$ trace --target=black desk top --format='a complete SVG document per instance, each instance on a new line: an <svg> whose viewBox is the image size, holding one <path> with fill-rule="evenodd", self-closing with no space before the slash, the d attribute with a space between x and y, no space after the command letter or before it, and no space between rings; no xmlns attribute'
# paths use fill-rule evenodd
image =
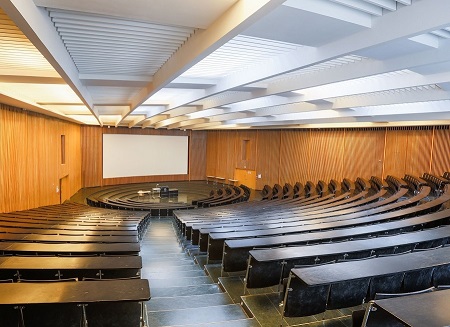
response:
<svg viewBox="0 0 450 327"><path fill-rule="evenodd" d="M3 234L9 233L14 234L31 234L54 235L65 235L88 236L137 236L138 234L137 230L109 231L101 230L74 230L48 229L25 228L19 227L0 227L0 233Z"/></svg>
<svg viewBox="0 0 450 327"><path fill-rule="evenodd" d="M58 224L50 223L46 224L40 223L30 223L14 222L10 222L0 221L0 227L17 227L37 229L49 229L72 230L95 230L93 231L102 230L111 230L115 231L115 230L119 231L128 230L136 230L137 224L134 226L112 226L106 225L102 226L94 225L88 225L82 224L84 225L70 224Z"/></svg>
<svg viewBox="0 0 450 327"><path fill-rule="evenodd" d="M251 230L252 231L218 232L210 233L209 237L214 240L250 237L267 236L272 235L304 232L318 230L322 230L334 228L339 228L383 221L413 214L419 214L427 211L435 206L439 206L450 199L450 194L446 194L436 199L416 206L376 215L352 219L347 219L347 216L339 217L322 221L318 220L299 222L298 226L288 227L282 227L265 229Z"/></svg>
<svg viewBox="0 0 450 327"><path fill-rule="evenodd" d="M136 236L95 236L73 235L50 235L30 234L0 233L0 240L7 241L15 241L36 242L59 243L124 243L135 243L139 242L138 237Z"/></svg>
<svg viewBox="0 0 450 327"><path fill-rule="evenodd" d="M142 258L139 256L105 257L95 256L97 257L53 257L31 256L27 257L15 256L8 256L4 257L0 257L0 269L18 270L25 269L105 269L142 269Z"/></svg>
<svg viewBox="0 0 450 327"><path fill-rule="evenodd" d="M104 302L147 301L150 299L150 292L148 280L144 279L131 279L129 280L114 280L92 281L64 282L38 283L0 283L0 305L15 305L38 304L67 303L75 303L79 304L84 303Z"/></svg>
<svg viewBox="0 0 450 327"><path fill-rule="evenodd" d="M33 242L48 242L63 243L67 242L80 243L135 243L139 242L138 237L136 236L85 236L63 235L43 235L32 234L26 235L23 239L24 241Z"/></svg>
<svg viewBox="0 0 450 327"><path fill-rule="evenodd" d="M421 327L425 326L430 327L441 327L450 325L450 290L442 290L433 292L414 295L398 298L392 298L375 301L375 306L383 309L397 318L397 319L411 327Z"/></svg>
<svg viewBox="0 0 450 327"><path fill-rule="evenodd" d="M299 268L292 269L291 272L309 286L318 285L326 285L343 281L391 274L393 273L402 272L425 268L432 266L442 265L450 263L450 247L444 247L444 248L385 257L379 257L371 259L358 261L329 264L315 267Z"/></svg>
<svg viewBox="0 0 450 327"><path fill-rule="evenodd" d="M231 249L259 247L264 246L271 246L320 240L324 240L336 238L344 238L373 233L398 229L427 223L442 219L450 216L450 209L412 218L396 221L388 222L372 225L360 226L333 230L321 231L310 233L289 234L264 237L257 237L238 239L231 239L225 241L226 246Z"/></svg>
<svg viewBox="0 0 450 327"><path fill-rule="evenodd" d="M20 242L16 243L4 242L0 242L0 251L17 253L24 252L35 252L42 253L46 252L51 253L117 253L132 252L136 253L140 251L140 243L57 243L53 244L45 243L30 243Z"/></svg>
<svg viewBox="0 0 450 327"><path fill-rule="evenodd" d="M450 236L450 226L448 225L441 228L414 232L397 235L342 242L329 243L313 245L268 249L250 250L250 254L255 260L260 262L265 261L276 261L286 259L313 257L330 255L344 253L350 253L375 249L391 248L397 246L412 244L446 238Z"/></svg>

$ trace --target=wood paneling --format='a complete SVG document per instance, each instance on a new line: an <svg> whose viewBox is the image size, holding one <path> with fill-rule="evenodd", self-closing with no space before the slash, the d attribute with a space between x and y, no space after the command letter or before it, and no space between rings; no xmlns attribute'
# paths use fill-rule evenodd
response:
<svg viewBox="0 0 450 327"><path fill-rule="evenodd" d="M424 173L429 173L430 169L430 164L432 147L432 143L433 131L432 127L418 127L408 130L408 138L407 151L405 165L405 169L404 173L413 175L420 176Z"/></svg>
<svg viewBox="0 0 450 327"><path fill-rule="evenodd" d="M358 177L362 177L368 179L372 176L381 176L383 171L384 148L385 138L385 129L359 129L345 130L345 131L345 143L343 151L343 171L339 180L346 178L355 179Z"/></svg>
<svg viewBox="0 0 450 327"><path fill-rule="evenodd" d="M431 164L431 173L433 174L440 175L445 172L450 170L450 126L440 126L435 128L434 132L433 145L432 157Z"/></svg>
<svg viewBox="0 0 450 327"><path fill-rule="evenodd" d="M88 126L84 126L81 130L82 134L83 154L83 164L82 168L83 178L83 187L102 186L133 183L171 181L181 181L193 179L205 179L206 138L206 132L156 129L120 128L112 128ZM124 134L149 135L190 136L189 157L189 172L191 172L192 176L188 174L178 175L137 176L133 177L111 178L103 179L102 162L102 154L103 134Z"/></svg>
<svg viewBox="0 0 450 327"><path fill-rule="evenodd" d="M207 162L206 167L206 175L209 176L217 176L218 162L218 154L219 148L218 150L219 142L219 131L211 131L207 133L206 161Z"/></svg>
<svg viewBox="0 0 450 327"><path fill-rule="evenodd" d="M406 128L397 128L393 129L389 128L386 132L385 158L384 161L384 176L391 175L399 177L403 177L405 173L406 164L407 156L407 146L408 132Z"/></svg>
<svg viewBox="0 0 450 327"><path fill-rule="evenodd" d="M256 180L256 189L262 189L266 184L273 185L279 182L279 173L280 151L281 131L278 130L274 131L259 130L257 134L256 148L257 152L256 173L262 176Z"/></svg>
<svg viewBox="0 0 450 327"><path fill-rule="evenodd" d="M310 157L311 150L310 146L311 142L311 132L308 130L288 130L282 132L281 136L280 153L279 182L283 184L287 182L293 185L298 181L303 182L310 178L310 165L311 155Z"/></svg>
<svg viewBox="0 0 450 327"><path fill-rule="evenodd" d="M204 131L194 131L190 133L190 139L189 162L189 168L190 180L206 180L206 149L207 133Z"/></svg>
<svg viewBox="0 0 450 327"><path fill-rule="evenodd" d="M83 187L91 187L98 186L102 185L102 128L95 126L81 126L82 139L82 179Z"/></svg>
<svg viewBox="0 0 450 327"><path fill-rule="evenodd" d="M81 187L81 151L80 126L75 124L1 104L0 110L0 161L1 165L0 180L0 212L6 212L16 210L24 210L40 206L60 203L59 183L61 178L65 177L67 181L62 199L66 199L78 191ZM65 164L61 164L61 135L65 135L66 151L66 159Z"/></svg>
<svg viewBox="0 0 450 327"><path fill-rule="evenodd" d="M256 161L257 163L256 154L257 131L246 131L240 130L234 132L235 152L235 167L240 169L255 170L256 168ZM244 140L248 141L248 145L246 153L246 158L243 158L243 154L244 150L243 148L244 144ZM231 173L234 175L234 168Z"/></svg>
<svg viewBox="0 0 450 327"><path fill-rule="evenodd" d="M406 174L421 175L430 171L440 176L444 171L450 170L450 128L446 127L410 127L388 128L287 130L260 130L256 132L255 148L250 151L255 160L248 158L248 164L251 170L254 161L256 173L261 175L262 179L257 179L256 189L262 189L265 184L273 185L277 183L282 185L287 182L292 184L298 181L303 183L310 180L316 183L320 178L328 183L331 178L340 181L344 178L354 179L361 177L368 179L372 176L379 176L383 178L390 174L402 177ZM231 167L241 168L242 139L254 140L253 131L209 131L207 145L208 152L207 175L227 177ZM235 167L229 158L236 158ZM235 142L235 148L229 145Z"/></svg>
<svg viewBox="0 0 450 327"><path fill-rule="evenodd" d="M311 130L311 136L310 157L311 162L309 176L307 179L316 182L319 180L323 180L328 183L331 179L342 180L343 178L343 169L344 161L343 161L345 149L344 138L346 134L344 130ZM306 180L302 180L304 183Z"/></svg>
<svg viewBox="0 0 450 327"><path fill-rule="evenodd" d="M433 139L433 132L432 128L424 127L401 127L403 128L388 129L386 133L386 142L385 159L384 176L393 175L401 177L406 174L410 174L418 176L430 170L431 155Z"/></svg>

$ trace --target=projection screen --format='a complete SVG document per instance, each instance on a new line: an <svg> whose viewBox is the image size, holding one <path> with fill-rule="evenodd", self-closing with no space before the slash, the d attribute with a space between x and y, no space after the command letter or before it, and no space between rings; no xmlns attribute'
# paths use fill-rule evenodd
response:
<svg viewBox="0 0 450 327"><path fill-rule="evenodd" d="M188 173L188 136L139 135L117 134L103 134L103 178L161 175L176 175Z"/></svg>

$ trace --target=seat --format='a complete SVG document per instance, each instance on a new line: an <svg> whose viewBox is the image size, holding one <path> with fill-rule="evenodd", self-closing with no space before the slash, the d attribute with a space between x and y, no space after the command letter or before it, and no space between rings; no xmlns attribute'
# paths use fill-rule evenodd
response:
<svg viewBox="0 0 450 327"><path fill-rule="evenodd" d="M435 286L442 285L450 285L450 264L445 265L439 266L434 269L432 278L434 287Z"/></svg>
<svg viewBox="0 0 450 327"><path fill-rule="evenodd" d="M327 309L330 310L348 307L356 306L364 303L368 293L370 278L364 278L356 280L345 281L331 285L330 291L327 302Z"/></svg>
<svg viewBox="0 0 450 327"><path fill-rule="evenodd" d="M330 285L312 286L308 287L301 283L298 278L291 274L288 281L287 288L284 298L283 315L287 317L295 317L308 316L324 312L326 309L326 304L330 288Z"/></svg>
<svg viewBox="0 0 450 327"><path fill-rule="evenodd" d="M434 267L429 267L431 268L427 268L406 272L404 275L402 290L404 292L413 292L418 291L429 288L432 284L432 278Z"/></svg>
<svg viewBox="0 0 450 327"><path fill-rule="evenodd" d="M402 288L402 284L404 272L397 273L388 275L372 277L369 286L368 299L373 301L376 293L396 293L400 292Z"/></svg>

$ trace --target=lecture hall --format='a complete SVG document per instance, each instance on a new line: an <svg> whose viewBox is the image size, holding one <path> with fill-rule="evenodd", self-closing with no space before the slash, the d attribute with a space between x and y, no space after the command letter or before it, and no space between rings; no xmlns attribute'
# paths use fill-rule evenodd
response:
<svg viewBox="0 0 450 327"><path fill-rule="evenodd" d="M450 0L0 0L0 326L9 327L444 327L450 324Z"/></svg>

